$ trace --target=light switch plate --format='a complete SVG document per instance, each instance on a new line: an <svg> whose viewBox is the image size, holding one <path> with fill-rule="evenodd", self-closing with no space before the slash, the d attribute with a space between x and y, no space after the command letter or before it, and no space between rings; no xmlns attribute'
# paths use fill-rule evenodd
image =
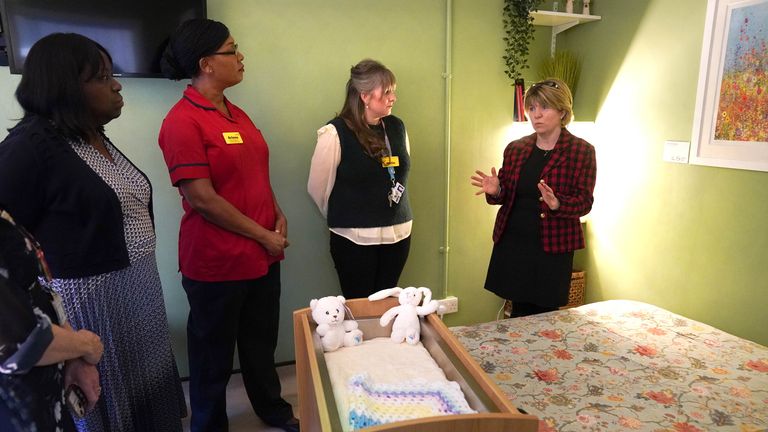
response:
<svg viewBox="0 0 768 432"><path fill-rule="evenodd" d="M663 160L668 162L679 163L688 163L689 158L690 142L688 141L679 141L667 140L664 145Z"/></svg>

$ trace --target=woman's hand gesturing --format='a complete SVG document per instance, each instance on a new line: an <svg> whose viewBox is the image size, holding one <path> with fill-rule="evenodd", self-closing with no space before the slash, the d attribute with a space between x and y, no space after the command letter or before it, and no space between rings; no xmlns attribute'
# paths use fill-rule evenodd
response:
<svg viewBox="0 0 768 432"><path fill-rule="evenodd" d="M555 211L560 207L560 203L559 199L555 195L553 189L547 185L543 179L537 184L537 186L540 192L543 200L548 206L551 210Z"/></svg>
<svg viewBox="0 0 768 432"><path fill-rule="evenodd" d="M497 196L501 190L499 179L495 167L492 167L490 176L479 170L474 171L476 175L471 177L472 185L481 189L474 195L479 195L483 193L493 196Z"/></svg>

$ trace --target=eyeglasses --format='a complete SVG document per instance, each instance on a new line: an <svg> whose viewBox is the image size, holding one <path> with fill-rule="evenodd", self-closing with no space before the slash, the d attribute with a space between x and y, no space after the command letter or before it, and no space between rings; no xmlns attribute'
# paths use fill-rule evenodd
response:
<svg viewBox="0 0 768 432"><path fill-rule="evenodd" d="M536 83L531 87L535 87L543 85L546 86L557 89L559 89L559 85L556 83L552 81L543 81L541 82Z"/></svg>
<svg viewBox="0 0 768 432"><path fill-rule="evenodd" d="M212 53L209 55L218 55L233 56L238 54L239 53L238 44L234 44L232 50L228 51L221 51Z"/></svg>

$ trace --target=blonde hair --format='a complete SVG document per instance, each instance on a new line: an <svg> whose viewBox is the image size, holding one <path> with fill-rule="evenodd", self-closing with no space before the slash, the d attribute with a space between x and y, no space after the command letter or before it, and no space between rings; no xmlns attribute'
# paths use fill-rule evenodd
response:
<svg viewBox="0 0 768 432"><path fill-rule="evenodd" d="M346 97L339 116L353 132L369 156L375 157L379 156L385 152L386 146L383 139L368 126L365 117L365 105L360 97L361 93L370 93L379 88L386 89L396 86L396 80L394 74L380 62L370 59L364 59L350 69L350 77L346 85Z"/></svg>
<svg viewBox="0 0 768 432"><path fill-rule="evenodd" d="M555 78L548 78L532 85L527 91L524 98L524 106L527 108L537 103L543 107L547 107L555 109L564 113L561 119L561 126L564 127L570 123L573 117L573 99L571 91L563 81Z"/></svg>

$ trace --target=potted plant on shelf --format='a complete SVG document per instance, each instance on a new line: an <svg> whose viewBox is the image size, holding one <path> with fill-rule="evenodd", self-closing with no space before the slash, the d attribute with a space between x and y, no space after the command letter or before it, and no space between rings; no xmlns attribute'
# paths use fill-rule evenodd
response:
<svg viewBox="0 0 768 432"><path fill-rule="evenodd" d="M505 62L505 73L513 82L515 89L515 109L514 115L516 121L525 121L523 102L524 84L521 71L529 67L527 63L529 50L529 44L533 37L534 30L532 12L536 10L542 0L504 0L503 19L505 34L504 40L505 44L505 54L503 58Z"/></svg>
<svg viewBox="0 0 768 432"><path fill-rule="evenodd" d="M581 65L581 61L579 57L572 52L565 50L557 50L552 57L548 57L542 60L539 71L539 76L541 79L554 78L558 78L567 84L575 98L576 88L580 75Z"/></svg>

